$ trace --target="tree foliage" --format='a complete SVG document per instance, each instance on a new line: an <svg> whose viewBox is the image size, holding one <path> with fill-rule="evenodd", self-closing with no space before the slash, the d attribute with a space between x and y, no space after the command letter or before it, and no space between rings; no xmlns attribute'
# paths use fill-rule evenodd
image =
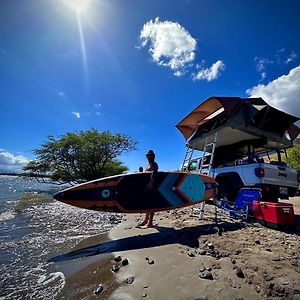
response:
<svg viewBox="0 0 300 300"><path fill-rule="evenodd" d="M100 132L95 129L90 130L63 134L57 140L52 136L48 136L48 141L41 145L39 149L34 150L37 159L28 163L24 170L26 175L31 177L40 178L45 175L50 178L53 182L64 183L79 183L104 177L123 173L129 169L121 162L116 158L120 155L136 149L136 142L129 136L120 133L114 134L109 131Z"/></svg>
<svg viewBox="0 0 300 300"><path fill-rule="evenodd" d="M298 138L294 141L294 145L292 148L288 149L287 148L288 164L289 166L295 169L300 173L300 138Z"/></svg>

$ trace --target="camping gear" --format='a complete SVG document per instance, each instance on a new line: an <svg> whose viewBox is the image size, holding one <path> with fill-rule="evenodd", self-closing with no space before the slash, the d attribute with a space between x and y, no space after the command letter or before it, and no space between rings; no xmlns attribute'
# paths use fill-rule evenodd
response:
<svg viewBox="0 0 300 300"><path fill-rule="evenodd" d="M264 225L275 228L292 227L295 225L295 217L294 213L293 204L289 203L281 202L271 202L257 201L253 201L253 215L256 219L258 221Z"/></svg>
<svg viewBox="0 0 300 300"><path fill-rule="evenodd" d="M237 159L241 159L250 152L257 154L275 151L293 146L293 142L300 132L300 128L293 124L300 119L270 106L261 98L218 97L210 97L197 107L183 119L176 126L187 141L187 146L192 149L203 150L208 137L213 136L215 132L218 132L218 138L217 145L215 150L214 165L218 166L222 164L225 156L227 161L233 161Z"/></svg>
<svg viewBox="0 0 300 300"><path fill-rule="evenodd" d="M227 200L222 198L220 208L221 208L229 213L231 217L238 218L247 219L247 218L251 213L252 215L253 206L253 202L256 201L258 202L261 197L261 190L259 189L242 188L239 192L233 205L229 205Z"/></svg>

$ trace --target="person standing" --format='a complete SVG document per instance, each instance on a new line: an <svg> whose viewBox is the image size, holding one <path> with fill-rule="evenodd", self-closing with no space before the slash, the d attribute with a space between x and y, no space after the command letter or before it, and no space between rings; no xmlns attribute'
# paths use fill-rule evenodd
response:
<svg viewBox="0 0 300 300"><path fill-rule="evenodd" d="M155 155L154 151L150 149L147 153L146 156L148 160L148 164L145 170L147 172L152 172L150 181L148 185L147 184L147 189L149 190L153 189L153 185L156 174L158 171L158 165L155 161ZM153 225L154 212L148 212L150 213L146 213L145 218L143 222L137 225L137 227L149 228L154 226Z"/></svg>

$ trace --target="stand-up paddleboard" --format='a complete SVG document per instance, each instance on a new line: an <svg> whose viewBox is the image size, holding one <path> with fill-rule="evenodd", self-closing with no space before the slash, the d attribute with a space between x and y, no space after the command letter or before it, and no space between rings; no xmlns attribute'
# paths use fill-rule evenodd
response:
<svg viewBox="0 0 300 300"><path fill-rule="evenodd" d="M55 194L54 198L62 202L78 207L93 210L125 213L152 212L173 209L191 205L210 199L216 195L216 185L215 180L211 177L195 173L179 172L157 172L153 178L151 172L145 172L141 173L136 173L113 176L87 182L64 190Z"/></svg>

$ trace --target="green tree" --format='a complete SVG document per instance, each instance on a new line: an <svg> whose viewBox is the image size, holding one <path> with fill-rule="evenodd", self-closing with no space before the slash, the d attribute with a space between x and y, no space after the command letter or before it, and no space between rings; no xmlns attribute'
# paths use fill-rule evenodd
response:
<svg viewBox="0 0 300 300"><path fill-rule="evenodd" d="M297 138L294 142L294 146L291 148L287 149L288 163L289 166L295 169L300 173L300 138Z"/></svg>
<svg viewBox="0 0 300 300"><path fill-rule="evenodd" d="M24 175L41 180L42 176L46 176L54 182L61 183L68 183L75 184L103 177L124 173L128 169L122 162L116 159L120 155L136 149L136 142L130 137L122 133L113 134L109 131L100 132L95 129L65 134L56 139L52 136L48 136L48 141L41 145L39 149L34 150L37 159L30 162L24 168Z"/></svg>

